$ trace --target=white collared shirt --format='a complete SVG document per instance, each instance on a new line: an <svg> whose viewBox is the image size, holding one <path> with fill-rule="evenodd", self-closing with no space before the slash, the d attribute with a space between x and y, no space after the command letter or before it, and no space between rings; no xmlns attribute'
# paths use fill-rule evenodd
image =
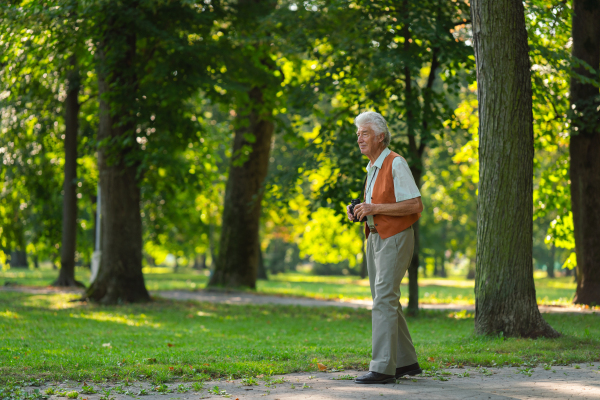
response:
<svg viewBox="0 0 600 400"><path fill-rule="evenodd" d="M409 167L406 161L403 157L397 157L393 159L392 170L394 189L396 201L399 202L422 196L415 182ZM371 204L373 189L375 185L378 173L382 166L384 160L391 152L389 148L385 148L373 165L369 162L366 168L367 172L367 177L365 189L365 203ZM369 215L367 218L367 222L370 227L375 227L373 216Z"/></svg>

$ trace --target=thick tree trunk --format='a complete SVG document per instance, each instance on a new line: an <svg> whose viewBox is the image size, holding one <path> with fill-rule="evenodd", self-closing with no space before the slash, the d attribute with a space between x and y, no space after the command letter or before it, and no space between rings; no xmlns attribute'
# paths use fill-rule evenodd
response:
<svg viewBox="0 0 600 400"><path fill-rule="evenodd" d="M26 252L23 250L15 250L10 252L10 260L9 264L11 268L26 268L28 267L27 256Z"/></svg>
<svg viewBox="0 0 600 400"><path fill-rule="evenodd" d="M98 153L99 181L102 197L100 208L101 220L100 246L102 255L97 278L87 291L87 297L94 301L106 304L149 301L150 297L145 285L142 270L142 224L140 212L140 202L141 196L137 172L137 164L124 161L129 152L137 150L133 147L126 147L117 154L114 147L100 146ZM106 102L106 96L113 90L120 90L119 97L127 96L128 91L134 92L137 80L133 71L133 62L136 50L136 41L135 34L131 33L128 26L111 26L99 46L99 55L101 66L98 81L100 97L100 113L98 141L118 141L134 129L131 107L135 102L133 98L128 105L126 101L119 106L112 106ZM110 40L118 37L120 54L114 54L118 50ZM111 61L107 62L105 54L111 51ZM107 75L111 81L107 81Z"/></svg>
<svg viewBox="0 0 600 400"><path fill-rule="evenodd" d="M574 304L600 305L600 121L598 109L600 108L600 96L599 89L591 84L582 83L577 77L572 77L570 99L575 115L573 119L570 147L570 164L571 198L577 259L577 287ZM572 52L573 57L584 61L597 71L600 67L600 0L574 0L572 32L573 43ZM575 68L576 72L590 79L598 79L598 74L594 75L583 67Z"/></svg>
<svg viewBox="0 0 600 400"><path fill-rule="evenodd" d="M71 68L68 77L69 84L65 101L65 137L64 141L65 157L63 191L62 245L61 250L61 267L58 278L52 285L57 286L72 286L85 287L83 283L75 280L75 263L77 216L77 195L76 191L77 185L77 146L79 103L78 98L80 87L80 78L76 58L72 55L70 64Z"/></svg>
<svg viewBox="0 0 600 400"><path fill-rule="evenodd" d="M543 320L537 306L533 274L532 252L533 168L533 133L532 96L527 36L523 3L517 0L499 0L493 1L475 0L471 3L477 73L480 127L480 183L478 201L477 249L475 294L476 298L475 331L480 334L504 334L504 336L544 337L558 337L558 333Z"/></svg>
<svg viewBox="0 0 600 400"><path fill-rule="evenodd" d="M241 123L235 134L230 170L226 191L219 250L213 274L208 286L241 287L255 288L258 270L259 223L264 186L268 168L271 139L274 129L274 125L269 116L260 114L257 110L263 104L262 91L255 87L249 93L251 109L247 115L239 115L248 121ZM242 165L239 161L240 157L247 158ZM250 147L250 152L246 155L244 149Z"/></svg>

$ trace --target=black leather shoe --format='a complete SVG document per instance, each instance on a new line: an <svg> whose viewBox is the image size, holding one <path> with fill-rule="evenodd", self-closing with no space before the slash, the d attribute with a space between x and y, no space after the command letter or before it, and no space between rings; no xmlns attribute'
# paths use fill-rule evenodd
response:
<svg viewBox="0 0 600 400"><path fill-rule="evenodd" d="M406 375L412 376L421 374L423 372L418 363L414 363L414 364L402 367L396 368L395 378L398 379Z"/></svg>
<svg viewBox="0 0 600 400"><path fill-rule="evenodd" d="M395 383L395 377L392 375L388 375L370 371L370 372L355 379L355 383L360 384L376 384Z"/></svg>

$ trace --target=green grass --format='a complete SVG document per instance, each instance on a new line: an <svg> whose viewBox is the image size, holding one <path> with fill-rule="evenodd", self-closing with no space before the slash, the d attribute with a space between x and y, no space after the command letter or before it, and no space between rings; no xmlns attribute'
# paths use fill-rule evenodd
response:
<svg viewBox="0 0 600 400"><path fill-rule="evenodd" d="M350 368L365 369L370 361L371 341L371 319L369 310L331 307L313 308L293 306L253 305L230 305L158 300L148 304L115 306L101 306L68 301L78 297L74 294L56 294L44 295L13 292L0 292L0 382L28 379L101 381L148 380L159 383L175 380L201 380L219 377L251 377L300 371L316 371L316 362L337 369ZM424 312L417 318L407 318L421 366L428 368L456 365L492 366L546 363L559 364L600 360L600 320L598 315L544 315L550 324L564 334L563 338L533 340L525 339L477 337L473 335L473 315L463 311L458 313Z"/></svg>
<svg viewBox="0 0 600 400"><path fill-rule="evenodd" d="M269 281L257 281L257 292L278 295L308 297L324 299L371 299L368 279L362 280L358 277L340 276L314 276L297 273L272 275ZM420 302L426 304L444 303L467 304L474 304L474 281L455 277L448 279L419 278L420 289L419 294ZM208 278L203 272L183 268L179 273L173 273L171 268L145 268L145 278L148 289L153 291L166 290L200 290L206 285ZM571 276L552 279L545 278L545 273L537 273L535 279L538 303L544 305L572 305L576 285ZM57 271L46 269L32 270L18 269L0 272L0 285L7 281L29 286L46 286L58 275ZM76 268L76 278L87 283L89 279L89 270L82 268ZM401 289L403 295L401 300L404 305L408 302L407 279L404 279Z"/></svg>

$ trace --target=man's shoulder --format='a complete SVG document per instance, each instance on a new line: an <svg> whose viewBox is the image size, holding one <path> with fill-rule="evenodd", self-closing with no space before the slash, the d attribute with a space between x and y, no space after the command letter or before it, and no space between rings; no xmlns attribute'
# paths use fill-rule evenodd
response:
<svg viewBox="0 0 600 400"><path fill-rule="evenodd" d="M393 151L391 151L389 155L391 156L392 160L394 166L404 164L408 165L406 159L401 155Z"/></svg>

